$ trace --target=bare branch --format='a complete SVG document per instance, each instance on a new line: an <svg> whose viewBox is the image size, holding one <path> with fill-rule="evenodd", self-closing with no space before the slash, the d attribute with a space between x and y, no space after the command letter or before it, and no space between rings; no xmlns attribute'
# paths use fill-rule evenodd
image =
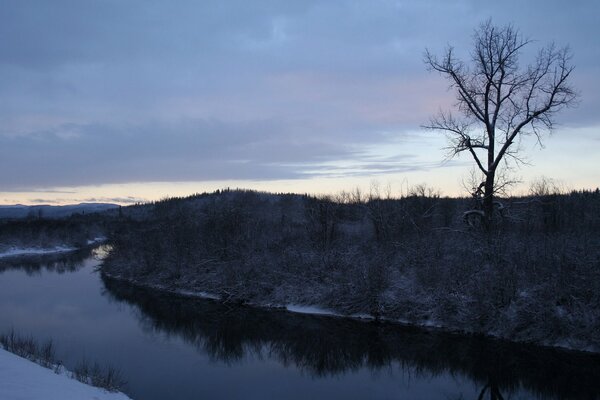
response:
<svg viewBox="0 0 600 400"><path fill-rule="evenodd" d="M524 68L518 64L520 54L531 42L520 35L519 31L510 25L497 27L489 19L474 32L470 66L457 58L452 47L448 47L440 59L426 51L424 60L429 70L438 72L450 81L450 87L457 93L457 108L464 115L458 119L447 113L440 112L439 116L432 118L426 128L444 132L448 138L450 155L454 157L465 151L470 154L479 170L486 177L477 190L483 190L484 208L488 217L492 213L494 193L504 190L511 181L496 173L501 161L509 160L518 166L525 163L518 143L523 135L533 135L541 146L543 134L553 128L555 115L563 108L576 104L577 94L568 82L574 68L571 64L571 55L568 47L560 48L553 44L543 47L538 53L534 63Z"/></svg>

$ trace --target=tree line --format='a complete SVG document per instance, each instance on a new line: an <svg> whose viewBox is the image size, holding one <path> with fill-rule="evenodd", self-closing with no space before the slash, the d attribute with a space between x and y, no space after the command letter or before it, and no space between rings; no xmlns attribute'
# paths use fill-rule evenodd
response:
<svg viewBox="0 0 600 400"><path fill-rule="evenodd" d="M470 209L472 199L443 198L436 194L416 191L399 198L373 193L344 193L335 197L264 193L249 191L225 191L158 202L113 230L110 236L112 251L104 262L103 271L107 274L149 285L176 290L204 291L216 294L225 302L259 304L316 304L343 314L369 314L376 318L400 319L418 324L436 324L454 330L494 334L511 339L550 344L565 343L574 348L598 347L600 343L600 240L596 234L600 228L600 194L597 190L504 199L501 223L492 231L465 223L462 212Z"/></svg>

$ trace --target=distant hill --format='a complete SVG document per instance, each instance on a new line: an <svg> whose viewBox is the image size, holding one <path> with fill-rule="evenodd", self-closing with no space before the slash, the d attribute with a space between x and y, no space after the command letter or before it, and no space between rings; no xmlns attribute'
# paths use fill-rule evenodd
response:
<svg viewBox="0 0 600 400"><path fill-rule="evenodd" d="M39 205L31 206L16 204L18 205L0 205L0 218L25 218L29 216L41 216L47 218L60 218L67 217L76 213L83 214L95 213L117 208L120 207L116 204L106 203L79 203L81 204L59 206L45 205Z"/></svg>

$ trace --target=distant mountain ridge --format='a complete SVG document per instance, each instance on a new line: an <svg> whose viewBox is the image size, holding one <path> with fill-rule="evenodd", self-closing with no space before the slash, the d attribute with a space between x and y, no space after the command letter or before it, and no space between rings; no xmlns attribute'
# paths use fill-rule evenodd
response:
<svg viewBox="0 0 600 400"><path fill-rule="evenodd" d="M61 218L70 216L77 213L82 214L101 212L119 207L119 205L110 203L80 203L78 204L57 206L49 205L35 205L31 206L18 204L16 205L0 205L0 218L22 218L31 217Z"/></svg>

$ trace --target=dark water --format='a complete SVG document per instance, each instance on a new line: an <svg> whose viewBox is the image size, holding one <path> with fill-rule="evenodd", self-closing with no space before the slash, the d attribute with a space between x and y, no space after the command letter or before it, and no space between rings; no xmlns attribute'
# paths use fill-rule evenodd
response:
<svg viewBox="0 0 600 400"><path fill-rule="evenodd" d="M600 399L600 357L591 355L420 330L396 326L225 305L213 301L184 298L138 288L102 277L94 270L99 263L89 251L60 257L0 262L0 331L11 330L43 340L51 337L57 346L59 356L66 366L72 368L83 358L117 366L128 381L125 391L135 399L476 399L510 399L551 398Z"/></svg>

